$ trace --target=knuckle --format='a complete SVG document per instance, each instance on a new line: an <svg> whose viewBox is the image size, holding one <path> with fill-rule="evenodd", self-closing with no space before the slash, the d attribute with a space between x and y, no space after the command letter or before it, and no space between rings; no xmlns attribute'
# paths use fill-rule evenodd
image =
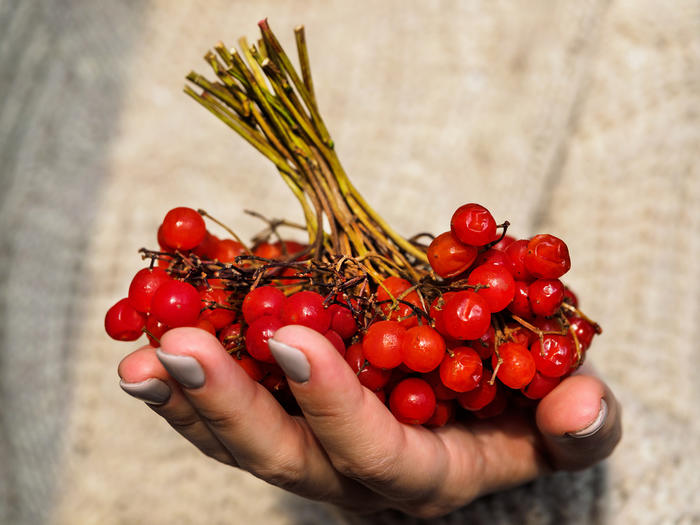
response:
<svg viewBox="0 0 700 525"><path fill-rule="evenodd" d="M288 491L295 493L299 492L305 482L307 473L303 462L297 458L287 456L283 457L268 458L263 464L257 465L249 465L244 468L249 471L257 477L273 485Z"/></svg>
<svg viewBox="0 0 700 525"><path fill-rule="evenodd" d="M396 456L394 452L374 451L368 451L358 455L338 457L331 455L331 461L338 472L349 478L364 482L368 482L374 484L383 485L391 483L396 477Z"/></svg>
<svg viewBox="0 0 700 525"><path fill-rule="evenodd" d="M194 429L203 422L201 420L196 414L190 413L186 414L173 414L166 416L168 423L176 430L181 433L188 433Z"/></svg>

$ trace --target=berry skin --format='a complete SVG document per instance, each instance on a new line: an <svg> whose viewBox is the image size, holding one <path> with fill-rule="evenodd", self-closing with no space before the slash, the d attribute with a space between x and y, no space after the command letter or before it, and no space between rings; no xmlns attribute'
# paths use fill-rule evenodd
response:
<svg viewBox="0 0 700 525"><path fill-rule="evenodd" d="M228 308L228 294L224 289L212 289L201 291L200 294L202 311L199 317L200 320L207 320L214 326L215 330L219 330L230 324L235 320L236 312Z"/></svg>
<svg viewBox="0 0 700 525"><path fill-rule="evenodd" d="M418 294L414 291L404 294L412 286L410 282L401 278L392 276L383 280L381 285L377 291L376 298L384 315L390 320L400 322L403 327L407 329L418 324L418 318L414 310L407 303L419 307L421 303ZM394 304L394 300L399 301Z"/></svg>
<svg viewBox="0 0 700 525"><path fill-rule="evenodd" d="M331 321L331 313L324 307L324 297L313 291L305 290L293 294L286 299L282 307L281 318L284 325L295 324L306 326L322 334L329 329Z"/></svg>
<svg viewBox="0 0 700 525"><path fill-rule="evenodd" d="M226 350L230 352L232 349L237 348L241 341L242 327L242 323L234 323L225 327L219 331L218 338Z"/></svg>
<svg viewBox="0 0 700 525"><path fill-rule="evenodd" d="M425 325L413 327L407 330L404 336L401 348L402 362L410 369L417 372L426 373L431 371L439 366L445 354L446 346L445 342L441 335L432 327Z"/></svg>
<svg viewBox="0 0 700 525"><path fill-rule="evenodd" d="M426 423L432 416L436 407L436 398L429 384L425 381L419 378L411 377L404 380L397 384L391 392L389 399L389 406L396 419L403 423L408 424L418 425Z"/></svg>
<svg viewBox="0 0 700 525"><path fill-rule="evenodd" d="M243 354L237 355L239 356L234 356L234 360L238 365L242 367L250 378L254 381L258 382L263 379L264 373L259 362L249 356Z"/></svg>
<svg viewBox="0 0 700 525"><path fill-rule="evenodd" d="M336 349L341 356L345 356L346 352L345 344L342 338L338 333L331 329L324 334L324 335L331 343Z"/></svg>
<svg viewBox="0 0 700 525"><path fill-rule="evenodd" d="M345 359L357 376L362 385L371 390L376 391L384 387L388 382L391 376L391 370L387 370L376 367L367 361L363 353L362 344L356 343L347 348Z"/></svg>
<svg viewBox="0 0 700 525"><path fill-rule="evenodd" d="M453 349L446 355L440 365L439 372L442 383L448 388L456 392L464 392L475 389L481 380L483 372L483 367L481 359L476 351L469 347L458 347Z"/></svg>
<svg viewBox="0 0 700 525"><path fill-rule="evenodd" d="M265 315L268 315L280 317L286 297L282 291L272 286L265 285L256 288L247 293L242 303L242 312L246 323L250 324L256 319Z"/></svg>
<svg viewBox="0 0 700 525"><path fill-rule="evenodd" d="M500 366L497 370L497 378L505 385L514 389L520 389L526 386L531 381L534 376L536 371L536 367L534 359L528 348L520 344L508 342L501 345L498 349L498 355L495 352L492 358L492 365L495 370L498 365L498 356L502 360Z"/></svg>
<svg viewBox="0 0 700 525"><path fill-rule="evenodd" d="M268 340L273 337L274 333L284 325L279 318L271 316L264 316L257 319L250 324L245 335L245 345L248 352L253 358L266 363L275 363L275 360L270 351L268 345Z"/></svg>
<svg viewBox="0 0 700 525"><path fill-rule="evenodd" d="M486 333L490 325L490 312L486 300L475 292L468 290L464 290L455 293L446 303L442 311L442 322L445 330L450 337L461 340L470 340L477 339Z"/></svg>
<svg viewBox="0 0 700 525"><path fill-rule="evenodd" d="M232 239L224 239L215 243L211 250L212 258L224 263L234 263L236 257L245 253L245 250L242 244Z"/></svg>
<svg viewBox="0 0 700 525"><path fill-rule="evenodd" d="M520 390L527 397L534 400L541 399L550 392L561 382L561 378L553 378L545 376L538 372L537 371L531 382L525 387Z"/></svg>
<svg viewBox="0 0 700 525"><path fill-rule="evenodd" d="M379 368L387 369L391 369L400 365L402 361L401 349L406 330L401 324L395 321L377 321L369 327L362 341L362 347L365 358L373 365Z"/></svg>
<svg viewBox="0 0 700 525"><path fill-rule="evenodd" d="M170 280L159 287L153 297L151 307L151 315L171 328L186 326L192 326L196 323L200 313L201 304L199 292L191 285L182 281Z"/></svg>
<svg viewBox="0 0 700 525"><path fill-rule="evenodd" d="M530 274L537 278L548 279L557 279L566 273L571 268L571 263L567 245L561 239L549 234L541 234L535 236L528 242L527 251L524 257L524 263Z"/></svg>
<svg viewBox="0 0 700 525"><path fill-rule="evenodd" d="M451 220L451 231L459 241L465 244L475 246L483 246L497 239L497 225L495 220L489 211L484 207L475 203L470 203L459 207L454 213Z"/></svg>
<svg viewBox="0 0 700 525"><path fill-rule="evenodd" d="M152 299L157 289L164 283L170 280L170 277L163 269L155 267L156 268L145 268L138 271L130 283L128 297L130 305L139 312L146 313L150 312Z"/></svg>
<svg viewBox="0 0 700 525"><path fill-rule="evenodd" d="M177 207L169 211L164 218L162 225L162 237L166 245L179 250L189 250L194 248L202 242L206 234L206 226L204 220L201 215L191 208L183 207Z"/></svg>
<svg viewBox="0 0 700 525"><path fill-rule="evenodd" d="M505 248L504 253L508 256L509 268L511 273L516 281L531 282L534 278L526 266L524 260L528 250L528 245L529 241L525 239L521 239L513 242Z"/></svg>
<svg viewBox="0 0 700 525"><path fill-rule="evenodd" d="M455 404L452 400L436 400L436 407L430 419L424 423L425 426L431 428L438 428L446 425L454 420L456 411Z"/></svg>
<svg viewBox="0 0 700 525"><path fill-rule="evenodd" d="M465 409L471 411L476 411L481 409L493 401L496 396L498 386L496 382L491 383L492 372L485 372L482 376L477 387L469 391L461 393L457 398L458 403Z"/></svg>
<svg viewBox="0 0 700 525"><path fill-rule="evenodd" d="M572 365L576 354L574 342L570 337L559 335L544 335L542 341L536 340L530 348L536 368L541 374L550 377L560 377L567 373Z"/></svg>
<svg viewBox="0 0 700 525"><path fill-rule="evenodd" d="M576 334L577 338L582 350L588 349L596 332L595 328L591 323L580 317L575 316L568 319L571 327Z"/></svg>
<svg viewBox="0 0 700 525"><path fill-rule="evenodd" d="M504 309L512 302L515 292L515 282L510 272L504 267L485 264L477 267L472 270L467 281L469 285L480 285L486 287L478 289L477 293L486 300L490 312L498 312Z"/></svg>
<svg viewBox="0 0 700 525"><path fill-rule="evenodd" d="M331 329L340 335L344 339L350 339L357 331L357 323L352 314L350 309L339 304L332 304L328 309L331 315Z"/></svg>
<svg viewBox="0 0 700 525"><path fill-rule="evenodd" d="M495 245L493 245L492 249L500 251L505 251L508 245L509 245L516 240L515 238L510 235L506 234Z"/></svg>
<svg viewBox="0 0 700 525"><path fill-rule="evenodd" d="M146 320L145 317L131 306L128 299L124 298L119 301L108 310L105 317L105 329L108 335L116 340L123 341L134 341L138 339L143 332Z"/></svg>
<svg viewBox="0 0 700 525"><path fill-rule="evenodd" d="M508 257L503 250L498 250L494 247L479 254L474 263L476 267L487 264L500 267L510 268L510 262Z"/></svg>
<svg viewBox="0 0 700 525"><path fill-rule="evenodd" d="M527 294L532 312L536 315L543 316L549 316L554 315L562 303L564 296L564 286L560 280L556 279L538 279L529 284Z"/></svg>
<svg viewBox="0 0 700 525"><path fill-rule="evenodd" d="M432 241L427 250L427 255L430 265L438 276L445 278L449 278L454 277L465 271L473 263L477 256L478 252L477 247L463 244L453 235L450 230L438 236Z"/></svg>
<svg viewBox="0 0 700 525"><path fill-rule="evenodd" d="M160 345L160 339L165 332L169 330L169 328L154 317L149 315L146 321L144 330L147 336L150 346L157 349Z"/></svg>
<svg viewBox="0 0 700 525"><path fill-rule="evenodd" d="M514 296L512 301L508 306L508 310L515 315L527 320L531 319L535 316L531 308L528 294L529 288L528 283L521 281L514 281Z"/></svg>

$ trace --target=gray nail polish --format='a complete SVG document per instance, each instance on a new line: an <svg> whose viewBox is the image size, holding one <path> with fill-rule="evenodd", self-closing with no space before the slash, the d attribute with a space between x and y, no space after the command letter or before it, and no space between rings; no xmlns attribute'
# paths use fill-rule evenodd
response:
<svg viewBox="0 0 700 525"><path fill-rule="evenodd" d="M162 351L159 347L156 352L158 358L170 375L179 383L186 388L195 389L203 386L205 379L204 371L196 359L190 356L170 354Z"/></svg>
<svg viewBox="0 0 700 525"><path fill-rule="evenodd" d="M268 339L268 345L271 352L277 363L283 370L288 378L293 381L302 383L308 381L310 374L310 365L305 355L298 349L287 344L276 341L273 339Z"/></svg>
<svg viewBox="0 0 700 525"><path fill-rule="evenodd" d="M608 413L608 407L605 400L601 399L599 412L595 420L585 428L575 432L568 433L569 436L580 439L591 436L597 432L602 428Z"/></svg>
<svg viewBox="0 0 700 525"><path fill-rule="evenodd" d="M171 393L170 389L166 383L156 378L150 378L140 382L130 383L123 380L120 381L120 386L125 392L138 399L147 403L155 405L161 405L169 400Z"/></svg>

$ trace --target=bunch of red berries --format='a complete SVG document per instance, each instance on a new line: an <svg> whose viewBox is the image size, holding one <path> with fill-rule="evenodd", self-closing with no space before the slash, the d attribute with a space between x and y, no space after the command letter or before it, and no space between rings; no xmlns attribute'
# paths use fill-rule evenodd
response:
<svg viewBox="0 0 700 525"><path fill-rule="evenodd" d="M511 400L540 399L580 365L598 327L578 310L576 296L558 279L571 267L566 243L551 235L544 234L518 241L505 234L508 224L498 225L486 207L468 203L454 212L450 230L434 238L428 247L420 245L430 265L416 264L411 273L383 275L365 272L361 261L348 257L313 256L312 247L292 241L258 242L250 249L237 239L219 239L208 231L201 212L181 207L169 211L158 231L159 251L141 250L152 265L135 273L127 296L108 310L104 323L108 334L117 340L134 341L144 332L154 347L169 328L193 326L212 332L253 379L272 391L290 412L297 410L282 371L276 364L267 343L278 328L290 324L306 325L324 335L355 372L361 384L385 401L396 418L404 423L443 426L466 412L483 418L500 414Z"/></svg>

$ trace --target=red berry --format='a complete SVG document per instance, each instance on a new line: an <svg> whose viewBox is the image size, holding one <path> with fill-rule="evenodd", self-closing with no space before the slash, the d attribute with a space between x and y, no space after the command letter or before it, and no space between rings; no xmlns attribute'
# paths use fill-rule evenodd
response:
<svg viewBox="0 0 700 525"><path fill-rule="evenodd" d="M189 250L194 248L202 242L206 234L206 226L204 220L201 215L191 208L183 207L177 207L169 211L164 218L162 225L162 237L166 245L179 250Z"/></svg>
<svg viewBox="0 0 700 525"><path fill-rule="evenodd" d="M255 288L246 294L241 307L244 318L246 323L250 324L256 319L265 315L268 315L280 317L286 297L282 291L272 286L266 285Z"/></svg>
<svg viewBox="0 0 700 525"><path fill-rule="evenodd" d="M494 399L487 405L481 409L473 412L474 416L480 419L488 419L496 417L503 413L507 406L507 398L501 388L498 388Z"/></svg>
<svg viewBox="0 0 700 525"><path fill-rule="evenodd" d="M446 303L442 311L442 321L447 334L454 339L467 340L477 339L486 333L490 324L490 311L485 299L481 296L474 292L469 290L464 290L455 293Z"/></svg>
<svg viewBox="0 0 700 525"><path fill-rule="evenodd" d="M211 259L215 259L223 263L234 263L236 257L245 253L245 248L241 243L231 239L226 239L216 242L211 251L212 255Z"/></svg>
<svg viewBox="0 0 700 525"><path fill-rule="evenodd" d="M572 290L565 286L564 291L564 301L571 305L575 307L578 307L578 299L576 295Z"/></svg>
<svg viewBox="0 0 700 525"><path fill-rule="evenodd" d="M216 337L216 330L214 326L209 320L200 318L196 321L195 327L206 331Z"/></svg>
<svg viewBox="0 0 700 525"><path fill-rule="evenodd" d="M264 316L257 319L250 324L245 335L245 342L246 348L249 354L256 359L268 363L276 363L269 349L268 340L273 337L274 333L284 325L279 318L271 316Z"/></svg>
<svg viewBox="0 0 700 525"><path fill-rule="evenodd" d="M500 239L498 243L495 244L492 248L492 249L500 251L504 251L508 245L509 245L516 240L515 238L511 236L506 234Z"/></svg>
<svg viewBox="0 0 700 525"><path fill-rule="evenodd" d="M105 329L108 335L114 339L122 341L135 341L142 335L145 324L146 318L131 306L128 299L124 298L119 301L108 310L105 317Z"/></svg>
<svg viewBox="0 0 700 525"><path fill-rule="evenodd" d="M485 265L479 266L472 270L467 281L469 285L479 285L484 286L476 292L486 300L490 312L497 312L503 310L512 302L515 292L515 282L511 274L504 266Z"/></svg>
<svg viewBox="0 0 700 525"><path fill-rule="evenodd" d="M528 243L527 252L524 258L525 265L530 274L537 278L552 279L556 279L562 276L569 270L571 265L569 253L567 245L560 239L552 235L546 234L541 234L533 237Z"/></svg>
<svg viewBox="0 0 700 525"><path fill-rule="evenodd" d="M417 308L421 306L420 298L417 293L413 291L406 293L412 286L410 282L401 278L392 276L383 280L381 285L377 291L376 297L382 311L388 320L398 321L407 329L418 324L418 317L411 305Z"/></svg>
<svg viewBox="0 0 700 525"><path fill-rule="evenodd" d="M450 400L437 400L435 409L430 419L424 423L426 427L435 428L439 428L453 421L455 417L456 410L454 402Z"/></svg>
<svg viewBox="0 0 700 525"><path fill-rule="evenodd" d="M144 330L147 336L150 345L154 348L160 347L160 339L162 336L169 328L164 324L151 315L149 315L146 321Z"/></svg>
<svg viewBox="0 0 700 525"><path fill-rule="evenodd" d="M323 334L329 329L331 320L331 315L328 309L325 308L323 296L313 291L305 290L293 294L286 299L282 307L281 317L283 324L287 325L292 324L297 324L309 327Z"/></svg>
<svg viewBox="0 0 700 525"><path fill-rule="evenodd" d="M370 363L379 368L390 369L394 368L400 365L402 361L401 348L406 329L399 323L395 321L377 321L370 326L363 338L362 343L363 352L366 358Z"/></svg>
<svg viewBox="0 0 700 525"><path fill-rule="evenodd" d="M206 230L204 238L202 241L192 252L204 259L215 259L215 251L220 241L220 239Z"/></svg>
<svg viewBox="0 0 700 525"><path fill-rule="evenodd" d="M466 270L474 261L477 256L478 250L475 246L466 245L461 242L453 235L450 230L438 236L432 241L427 250L427 255L430 265L438 276L445 278L450 278L458 275Z"/></svg>
<svg viewBox="0 0 700 525"><path fill-rule="evenodd" d="M331 328L336 332L344 339L350 339L357 331L357 323L349 308L339 304L333 304L328 308L331 315Z"/></svg>
<svg viewBox="0 0 700 525"><path fill-rule="evenodd" d="M449 298L453 296L456 292L447 292L437 297L433 301L430 307L429 312L431 318L434 322L435 329L443 336L448 335L444 325L442 314L444 307Z"/></svg>
<svg viewBox="0 0 700 525"><path fill-rule="evenodd" d="M192 326L196 323L199 316L201 304L199 293L192 285L184 282L171 280L162 284L157 290L153 297L151 307L151 314L159 320L171 328L185 326Z"/></svg>
<svg viewBox="0 0 700 525"><path fill-rule="evenodd" d="M528 282L534 279L533 277L525 265L524 259L528 249L528 240L522 239L513 242L506 247L504 251L508 257L509 269L515 280Z"/></svg>
<svg viewBox="0 0 700 525"><path fill-rule="evenodd" d="M389 399L389 406L396 419L403 423L417 425L426 423L430 419L434 412L436 407L436 398L429 384L422 379L411 377L404 380L397 384L391 392Z"/></svg>
<svg viewBox="0 0 700 525"><path fill-rule="evenodd" d="M487 332L472 344L473 349L477 352L482 360L490 358L495 348L495 330L493 326L489 326Z"/></svg>
<svg viewBox="0 0 700 525"><path fill-rule="evenodd" d="M345 356L346 350L345 344L342 338L338 333L333 330L328 330L324 335L331 343L337 350L341 356Z"/></svg>
<svg viewBox="0 0 700 525"><path fill-rule="evenodd" d="M538 372L537 371L531 382L521 390L524 395L530 399L541 399L550 392L561 382L561 378L553 378L545 376Z"/></svg>
<svg viewBox="0 0 700 525"><path fill-rule="evenodd" d="M459 393L445 386L441 381L439 368L421 377L430 384L438 400L449 400L456 399Z"/></svg>
<svg viewBox="0 0 700 525"><path fill-rule="evenodd" d="M521 281L514 281L514 296L512 301L508 306L508 310L514 314L524 319L528 320L534 317L530 304L528 292L529 287L528 283Z"/></svg>
<svg viewBox="0 0 700 525"><path fill-rule="evenodd" d="M474 246L483 246L497 239L497 225L495 220L489 211L484 207L475 203L470 203L459 207L454 213L451 220L451 231L462 243Z"/></svg>
<svg viewBox="0 0 700 525"><path fill-rule="evenodd" d="M481 379L483 371L483 367L481 359L476 351L468 347L456 347L446 354L439 368L439 372L442 383L448 388L457 392L465 392L476 388Z"/></svg>
<svg viewBox="0 0 700 525"><path fill-rule="evenodd" d="M575 333L582 350L585 350L589 347L596 332L595 327L589 322L583 318L574 316L568 319L571 327Z"/></svg>
<svg viewBox="0 0 700 525"><path fill-rule="evenodd" d="M413 327L407 330L403 338L401 350L402 360L405 365L410 369L417 372L427 373L439 366L445 354L446 346L444 340L438 332L430 326L423 325Z"/></svg>
<svg viewBox="0 0 700 525"><path fill-rule="evenodd" d="M474 262L475 267L487 264L500 267L504 267L510 271L510 262L508 257L504 251L498 250L494 247L481 253Z"/></svg>
<svg viewBox="0 0 700 525"><path fill-rule="evenodd" d="M501 345L498 349L498 355L495 352L492 358L492 365L495 370L498 365L498 356L502 361L496 372L498 379L505 385L514 389L520 389L527 385L532 379L536 371L535 361L527 347L516 343L507 342Z"/></svg>
<svg viewBox="0 0 700 525"><path fill-rule="evenodd" d="M515 324L508 324L507 327L508 338L509 338L511 342L517 343L529 348L536 339L537 341L537 336L534 332L529 329L519 325Z"/></svg>
<svg viewBox="0 0 700 525"><path fill-rule="evenodd" d="M387 384L391 376L391 370L387 370L376 367L367 361L363 353L362 344L356 343L347 348L345 359L357 376L361 384L367 388L374 391L381 389Z"/></svg>
<svg viewBox="0 0 700 525"><path fill-rule="evenodd" d="M567 373L572 365L576 354L574 342L570 337L559 335L544 335L542 340L537 340L531 345L530 350L534 359L536 369L542 374L549 377L560 377Z"/></svg>
<svg viewBox="0 0 700 525"><path fill-rule="evenodd" d="M535 315L544 316L549 316L554 315L562 303L564 296L564 286L560 280L556 279L538 279L529 284L527 293L532 311Z"/></svg>
<svg viewBox="0 0 700 525"><path fill-rule="evenodd" d="M491 383L492 372L486 371L482 376L477 387L469 391L461 393L457 398L458 403L465 409L471 411L480 410L493 401L496 395L498 387L496 382Z"/></svg>
<svg viewBox="0 0 700 525"><path fill-rule="evenodd" d="M200 294L203 310L199 315L200 320L208 320L214 326L215 330L219 330L233 322L236 316L236 312L230 308L228 300L229 294L224 290L219 288L215 289L211 289L203 290Z"/></svg>
<svg viewBox="0 0 700 525"><path fill-rule="evenodd" d="M241 342L242 327L241 323L234 323L227 326L220 330L218 337L220 341L226 350L230 351L238 347Z"/></svg>
<svg viewBox="0 0 700 525"><path fill-rule="evenodd" d="M152 299L157 289L164 283L172 279L162 268L145 268L138 271L130 283L128 297L130 305L136 310L142 313L146 313L150 312Z"/></svg>

